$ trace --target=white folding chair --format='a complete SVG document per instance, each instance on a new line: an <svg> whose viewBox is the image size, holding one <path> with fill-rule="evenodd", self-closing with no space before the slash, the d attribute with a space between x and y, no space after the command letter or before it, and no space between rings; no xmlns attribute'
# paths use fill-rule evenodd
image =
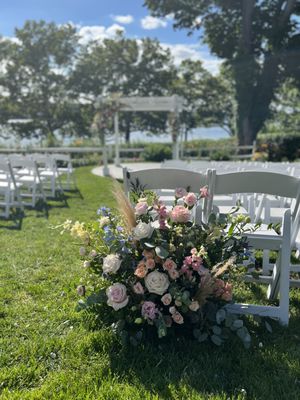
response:
<svg viewBox="0 0 300 400"><path fill-rule="evenodd" d="M181 187L186 189L191 192L199 193L200 188L207 184L207 179L206 174L202 174L198 172L191 171L180 169L151 169L135 171L130 171L126 168L123 168L124 191L128 196L135 186L138 185L143 189L157 191L163 201L167 205L174 201L174 193L175 189ZM202 208L199 204L194 211L195 212L194 217L195 221L202 221ZM171 190L171 196L169 195Z"/></svg>
<svg viewBox="0 0 300 400"><path fill-rule="evenodd" d="M6 218L10 217L11 208L17 208L24 212L24 208L22 203L18 186L16 182L12 168L9 161L0 160L0 208L4 210L0 212L0 216Z"/></svg>
<svg viewBox="0 0 300 400"><path fill-rule="evenodd" d="M272 272L272 276L261 276L256 280L261 283L269 283L267 295L269 299L275 299L279 293L280 298L278 307L272 306L248 305L236 305L230 306L230 310L239 313L244 313L255 314L278 318L282 324L288 324L290 262L291 246L291 233L292 227L291 223L296 224L299 219L299 211L300 182L297 178L276 173L257 171L248 171L225 174L218 174L213 170L208 171L208 184L210 196L206 201L205 208L205 212L209 213L212 209L214 195L231 193L264 193L276 196L284 196L296 199L296 206L293 213L293 219L292 221L290 208L284 212L281 235L272 230L268 230L264 225L260 230L246 235L251 247L258 249L278 250L278 256ZM251 280L250 275L247 280Z"/></svg>
<svg viewBox="0 0 300 400"><path fill-rule="evenodd" d="M63 154L55 153L50 155L51 159L52 158L56 164L56 169L59 175L60 185L66 189L66 190L70 190L71 188L71 183L75 189L77 189L77 185L71 158L70 154ZM66 181L64 182L61 177L63 175L67 176L66 177Z"/></svg>
<svg viewBox="0 0 300 400"><path fill-rule="evenodd" d="M57 192L63 193L63 189L60 182L59 177L59 173L57 169L56 162L52 157L47 154L32 154L31 157L37 164L40 176L43 181L43 187L48 198L49 197L56 197ZM50 195L49 193L50 190Z"/></svg>
<svg viewBox="0 0 300 400"><path fill-rule="evenodd" d="M32 207L36 206L38 199L42 199L46 204L46 196L44 191L43 184L37 165L35 161L27 157L10 157L9 155L9 159L13 168L16 182L19 187L21 198L24 199L28 198L31 200L28 202L24 202L24 205Z"/></svg>

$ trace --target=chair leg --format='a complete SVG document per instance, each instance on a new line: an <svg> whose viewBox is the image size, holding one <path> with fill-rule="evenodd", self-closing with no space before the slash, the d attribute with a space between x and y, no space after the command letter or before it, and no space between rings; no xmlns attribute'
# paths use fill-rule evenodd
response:
<svg viewBox="0 0 300 400"><path fill-rule="evenodd" d="M290 242L291 226L291 215L290 210L286 210L284 217L284 220L282 232L282 243L276 263L273 270L272 279L272 283L269 285L267 293L268 299L275 299L279 293L279 320L282 325L288 325L289 317L289 297L290 275L290 266L291 246Z"/></svg>

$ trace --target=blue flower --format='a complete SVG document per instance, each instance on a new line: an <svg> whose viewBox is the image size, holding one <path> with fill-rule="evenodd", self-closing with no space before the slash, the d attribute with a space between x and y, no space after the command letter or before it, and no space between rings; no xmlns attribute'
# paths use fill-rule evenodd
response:
<svg viewBox="0 0 300 400"><path fill-rule="evenodd" d="M122 232L124 230L123 227L119 226L117 226L117 230L118 232Z"/></svg>
<svg viewBox="0 0 300 400"><path fill-rule="evenodd" d="M97 210L97 215L107 216L111 215L110 214L111 209L107 207L103 207L105 206L101 207Z"/></svg>

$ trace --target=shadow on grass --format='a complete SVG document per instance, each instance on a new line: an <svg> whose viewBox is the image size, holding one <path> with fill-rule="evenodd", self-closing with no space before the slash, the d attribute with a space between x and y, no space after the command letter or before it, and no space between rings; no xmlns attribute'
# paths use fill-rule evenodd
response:
<svg viewBox="0 0 300 400"><path fill-rule="evenodd" d="M274 339L271 335L267 337L263 334L263 348L259 347L257 342L250 350L245 350L238 340L229 341L219 348L208 342L199 344L187 339L174 340L156 345L146 345L140 348L122 347L117 352L115 348L110 352L111 370L117 376L121 376L125 379L134 382L138 380L140 385L150 392L158 393L160 399L187 398L184 393L194 391L206 398L213 394L223 398L279 399L287 398L296 400L300 398L299 371L291 365L299 363L299 354L290 352L287 360L287 351L281 346L274 351ZM276 336L281 336L287 334L279 327ZM247 397L242 396L246 393Z"/></svg>

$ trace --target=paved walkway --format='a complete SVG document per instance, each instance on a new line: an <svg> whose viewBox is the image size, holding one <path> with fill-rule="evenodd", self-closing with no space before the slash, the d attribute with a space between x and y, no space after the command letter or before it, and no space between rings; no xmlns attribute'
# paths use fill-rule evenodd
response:
<svg viewBox="0 0 300 400"><path fill-rule="evenodd" d="M125 167L132 171L146 169L156 168L160 168L161 163L157 162L150 162L146 163L122 163L120 167L115 166L114 164L110 164L108 165L109 175L110 176L116 179L123 179L123 172L122 167ZM103 171L103 166L98 166L100 167L95 167L92 171L93 174L100 176L104 176Z"/></svg>

